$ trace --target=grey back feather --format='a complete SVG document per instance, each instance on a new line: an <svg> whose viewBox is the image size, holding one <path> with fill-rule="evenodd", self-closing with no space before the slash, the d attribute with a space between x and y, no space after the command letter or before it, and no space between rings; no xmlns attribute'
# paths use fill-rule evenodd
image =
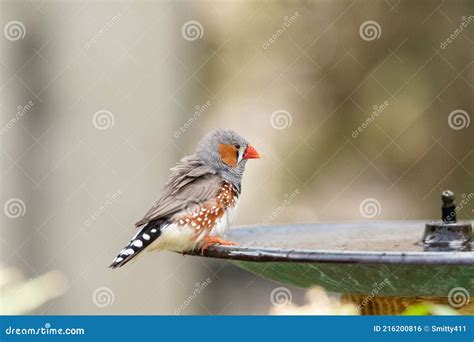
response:
<svg viewBox="0 0 474 342"><path fill-rule="evenodd" d="M136 223L137 227L153 220L173 215L183 210L186 210L189 206L208 201L216 196L222 183L222 178L217 175L216 171L210 167L203 164L195 154L191 156L184 157L176 166L172 168L170 178L164 188L160 198L146 214L141 220Z"/></svg>

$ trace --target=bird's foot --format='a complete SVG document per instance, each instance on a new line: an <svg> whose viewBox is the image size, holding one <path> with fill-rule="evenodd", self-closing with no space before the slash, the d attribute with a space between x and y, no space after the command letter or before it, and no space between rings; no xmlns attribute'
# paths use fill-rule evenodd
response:
<svg viewBox="0 0 474 342"><path fill-rule="evenodd" d="M233 246L238 245L237 243L231 241L227 241L222 239L218 237L206 237L202 240L201 251L201 255L203 255L206 249L213 245Z"/></svg>

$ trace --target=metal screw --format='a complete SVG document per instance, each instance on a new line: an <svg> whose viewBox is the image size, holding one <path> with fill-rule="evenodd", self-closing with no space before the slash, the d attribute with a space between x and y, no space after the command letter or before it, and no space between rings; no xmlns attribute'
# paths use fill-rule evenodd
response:
<svg viewBox="0 0 474 342"><path fill-rule="evenodd" d="M456 214L456 210L455 212L456 206L454 200L454 194L451 190L446 190L442 192L442 218L442 219L444 223L454 223L457 221Z"/></svg>

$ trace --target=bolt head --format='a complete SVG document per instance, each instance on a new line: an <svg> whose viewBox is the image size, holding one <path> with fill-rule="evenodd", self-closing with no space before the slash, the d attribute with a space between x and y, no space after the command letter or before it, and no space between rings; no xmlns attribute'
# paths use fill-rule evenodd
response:
<svg viewBox="0 0 474 342"><path fill-rule="evenodd" d="M454 194L453 192L449 190L446 190L442 192L442 198L443 204L449 204L454 202Z"/></svg>

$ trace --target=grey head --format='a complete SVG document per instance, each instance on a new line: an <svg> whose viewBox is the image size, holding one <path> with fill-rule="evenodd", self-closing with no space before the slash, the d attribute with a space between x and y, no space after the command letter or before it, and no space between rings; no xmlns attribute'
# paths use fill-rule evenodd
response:
<svg viewBox="0 0 474 342"><path fill-rule="evenodd" d="M250 145L248 141L232 130L218 129L207 134L200 142L197 149L196 154L200 161L205 165L212 168L225 180L231 183L239 192L242 177L244 172L246 163L248 159L255 159L260 157L257 151Z"/></svg>

